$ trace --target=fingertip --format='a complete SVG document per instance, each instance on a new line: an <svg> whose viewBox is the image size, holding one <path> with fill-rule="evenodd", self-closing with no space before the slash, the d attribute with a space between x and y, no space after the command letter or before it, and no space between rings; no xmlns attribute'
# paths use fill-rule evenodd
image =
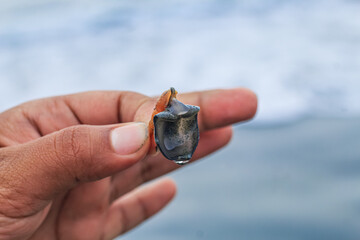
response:
<svg viewBox="0 0 360 240"><path fill-rule="evenodd" d="M157 193L162 200L163 203L166 204L172 200L176 194L177 190L176 184L174 180L168 177L165 177L153 183L152 186L150 186L153 190L156 189L157 191Z"/></svg>
<svg viewBox="0 0 360 240"><path fill-rule="evenodd" d="M195 93L184 94L183 98L191 104L199 105L201 109L199 115L199 125L201 130L210 130L216 128L222 127L239 122L249 120L255 116L257 108L257 96L251 90L244 88L233 88L231 89L220 89Z"/></svg>
<svg viewBox="0 0 360 240"><path fill-rule="evenodd" d="M226 99L222 100L226 105L229 109L230 106L230 117L235 117L239 121L244 121L252 119L255 115L257 110L257 95L251 90L247 88L238 87L240 88L236 88L223 90L222 91L218 93L220 94L226 98Z"/></svg>
<svg viewBox="0 0 360 240"><path fill-rule="evenodd" d="M177 187L176 182L172 179L168 177L165 178L161 180L165 190L166 188L168 192L171 197L169 200L170 200L175 196L177 191Z"/></svg>
<svg viewBox="0 0 360 240"><path fill-rule="evenodd" d="M250 119L254 118L255 114L256 115L258 103L258 98L256 93L251 90L247 88L237 88L239 94L243 95L243 98L246 99L247 103L247 106L246 104L248 114L247 118Z"/></svg>
<svg viewBox="0 0 360 240"><path fill-rule="evenodd" d="M118 127L113 129L110 133L110 141L112 149L119 155L126 155L138 152L144 145L148 137L148 132L146 124L139 122L133 122L135 123L122 124Z"/></svg>
<svg viewBox="0 0 360 240"><path fill-rule="evenodd" d="M134 153L128 155L122 156L114 152L111 154L111 158L114 159L113 164L112 163L109 170L113 172L114 170L119 171L126 169L139 162L147 156L149 151L150 145L150 143L147 138L140 149L139 149Z"/></svg>
<svg viewBox="0 0 360 240"><path fill-rule="evenodd" d="M231 140L233 135L233 130L232 126L226 126L228 127L225 127L221 128L216 130L218 130L220 134L218 135L222 136L224 145L223 146L227 145Z"/></svg>
<svg viewBox="0 0 360 240"><path fill-rule="evenodd" d="M150 143L146 128L144 124L136 123L127 123L125 124L119 124L101 127L103 132L104 138L102 142L103 148L99 147L99 141L93 141L93 145L91 148L93 153L92 160L99 163L90 168L90 172L95 172L95 178L90 178L90 180L97 180L109 176L126 169L136 164L146 157L149 151Z"/></svg>

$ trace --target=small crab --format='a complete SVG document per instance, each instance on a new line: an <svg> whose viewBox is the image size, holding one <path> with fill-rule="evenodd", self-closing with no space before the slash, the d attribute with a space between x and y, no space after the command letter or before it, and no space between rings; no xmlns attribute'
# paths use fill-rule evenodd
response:
<svg viewBox="0 0 360 240"><path fill-rule="evenodd" d="M180 165L186 164L191 158L198 144L200 136L197 119L198 113L201 107L184 104L176 99L177 92L174 88L170 88L170 90L165 91L161 96L157 102L153 112L152 117L149 123L149 133L150 139L154 138L157 148L167 159L171 160Z"/></svg>

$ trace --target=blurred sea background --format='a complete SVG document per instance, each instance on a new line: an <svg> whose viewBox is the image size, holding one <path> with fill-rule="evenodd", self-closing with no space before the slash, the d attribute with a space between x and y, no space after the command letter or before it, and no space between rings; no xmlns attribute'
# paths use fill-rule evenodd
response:
<svg viewBox="0 0 360 240"><path fill-rule="evenodd" d="M360 239L360 0L329 0L325 1L295 0L238 0L196 0L109 1L0 0L0 111L31 99L90 90L131 90L154 96L173 85L180 92L241 86L250 88L257 93L259 100L258 114L253 121L235 126L233 140L227 147L213 155L170 174L178 184L178 196L163 212L119 239L192 239L248 239L253 240L284 239Z"/></svg>

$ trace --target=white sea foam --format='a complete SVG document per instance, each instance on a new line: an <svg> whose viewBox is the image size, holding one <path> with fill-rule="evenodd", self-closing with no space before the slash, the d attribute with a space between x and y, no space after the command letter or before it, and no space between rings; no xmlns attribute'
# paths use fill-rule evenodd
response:
<svg viewBox="0 0 360 240"><path fill-rule="evenodd" d="M307 115L351 116L360 114L360 5L358 1L332 0L326 1L165 1L76 1L35 0L30 1L0 1L0 110L4 109L24 101L44 96L96 89L122 89L138 91L148 94L158 94L172 85L181 92L219 87L245 86L254 90L259 95L259 111L256 122L263 123L289 121Z"/></svg>

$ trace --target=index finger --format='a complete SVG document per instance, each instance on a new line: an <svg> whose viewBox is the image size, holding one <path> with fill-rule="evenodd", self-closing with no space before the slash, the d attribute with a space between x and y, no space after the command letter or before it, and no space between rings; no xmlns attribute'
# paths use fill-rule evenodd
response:
<svg viewBox="0 0 360 240"><path fill-rule="evenodd" d="M198 106L200 107L199 118L199 125L200 131L204 131L225 126L253 118L257 109L257 96L251 91L244 88L236 88L234 89L221 89L197 92L187 93L178 95L178 99L184 103ZM143 103L136 112L133 121L150 121L151 113L156 102L155 98Z"/></svg>
<svg viewBox="0 0 360 240"><path fill-rule="evenodd" d="M179 101L195 105L200 106L201 110L199 116L199 123L200 129L208 130L225 126L253 118L256 113L257 107L257 96L251 91L244 88L234 88L236 89L216 90L212 90L204 92L191 93L180 95Z"/></svg>
<svg viewBox="0 0 360 240"><path fill-rule="evenodd" d="M31 103L26 108L26 116L33 122L43 135L45 135L63 128L78 124L103 125L125 122L140 121L149 122L153 109L157 100L157 97L152 98L135 92L107 91L94 91L38 100ZM185 103L200 106L199 119L199 126L201 130L207 130L224 126L249 119L253 117L256 111L257 105L257 100L255 94L249 90L241 88L235 89L215 90L187 93L178 95L179 100Z"/></svg>

